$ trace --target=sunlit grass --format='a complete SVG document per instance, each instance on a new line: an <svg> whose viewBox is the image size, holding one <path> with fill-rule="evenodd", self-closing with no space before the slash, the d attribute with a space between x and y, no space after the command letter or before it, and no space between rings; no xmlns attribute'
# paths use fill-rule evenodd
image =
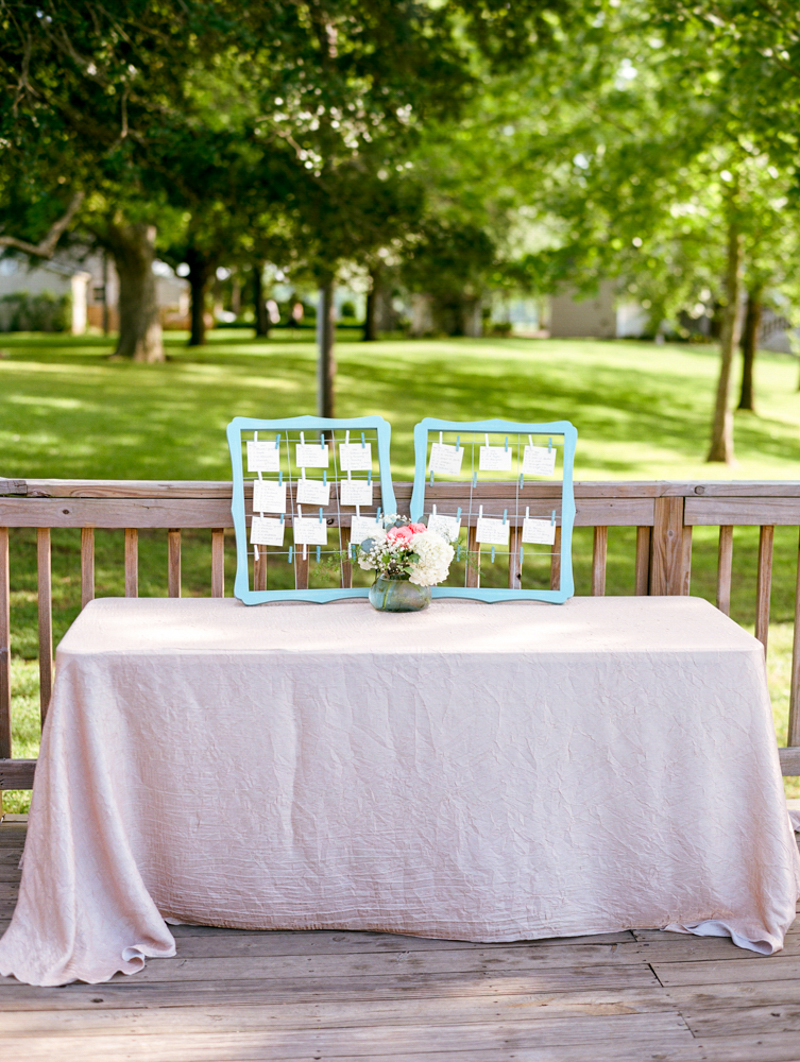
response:
<svg viewBox="0 0 800 1062"><path fill-rule="evenodd" d="M572 420L579 429L576 479L800 479L800 400L797 361L785 356L760 353L756 369L758 415L736 414L736 465L730 468L704 463L718 363L716 348L583 340L467 339L361 342L356 330L339 330L337 404L342 417L379 413L392 423L392 468L396 480L413 477L413 425L424 416L458 419ZM183 334L167 333L168 362L150 366L107 360L113 344L101 338L11 334L0 337L0 407L0 478L177 479L228 479L231 473L224 429L233 416L289 417L316 411L316 360L312 331L277 332L269 340L256 340L244 330L210 332L208 347L188 349ZM12 534L12 634L15 756L35 756L38 738L37 654L35 532L22 531ZM797 543L796 530L776 529L769 668L779 740L785 742ZM56 643L77 613L80 599L79 531L53 532L54 635ZM753 630L757 528L735 530L732 617ZM140 532L140 594L167 595L166 532ZM98 595L124 593L122 532L96 532ZM610 529L607 593L632 594L635 531ZM208 594L210 582L210 533L184 535L183 594ZM696 528L694 536L692 593L715 600L716 529ZM591 529L577 529L575 539L576 593L589 593L591 570ZM27 807L27 794L5 794L6 809ZM233 557L228 557L227 589L232 587ZM800 796L800 782L786 785Z"/></svg>

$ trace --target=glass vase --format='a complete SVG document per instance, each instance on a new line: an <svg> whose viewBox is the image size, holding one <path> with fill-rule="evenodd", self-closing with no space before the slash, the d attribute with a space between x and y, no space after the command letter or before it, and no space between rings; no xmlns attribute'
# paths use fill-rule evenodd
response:
<svg viewBox="0 0 800 1062"><path fill-rule="evenodd" d="M431 598L431 588L427 586L420 586L408 580L389 578L378 576L369 591L369 601L375 610L389 612L411 612L423 610L429 605Z"/></svg>

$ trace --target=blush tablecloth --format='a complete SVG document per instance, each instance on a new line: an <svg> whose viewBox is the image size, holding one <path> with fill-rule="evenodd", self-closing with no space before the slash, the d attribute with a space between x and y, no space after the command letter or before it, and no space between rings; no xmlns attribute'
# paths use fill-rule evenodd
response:
<svg viewBox="0 0 800 1062"><path fill-rule="evenodd" d="M783 795L760 643L704 601L688 598L574 599L561 607L529 602L493 604L441 599L421 614L379 615L364 601L246 607L232 600L97 599L82 612L59 646L55 684L38 764L18 906L0 946L0 973L34 984L98 981L142 968L146 956L170 956L176 947L164 919L245 928L374 930L477 941L506 941L666 926L704 934L729 934L737 944L768 954L781 948L798 897L798 858Z"/></svg>

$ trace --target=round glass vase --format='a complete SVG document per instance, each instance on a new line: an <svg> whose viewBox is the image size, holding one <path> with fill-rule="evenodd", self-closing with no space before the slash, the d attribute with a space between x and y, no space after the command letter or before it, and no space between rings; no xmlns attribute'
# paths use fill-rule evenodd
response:
<svg viewBox="0 0 800 1062"><path fill-rule="evenodd" d="M426 608L431 600L431 588L427 586L420 586L406 579L399 579L377 576L369 592L369 600L372 607L379 611L392 612L415 612Z"/></svg>

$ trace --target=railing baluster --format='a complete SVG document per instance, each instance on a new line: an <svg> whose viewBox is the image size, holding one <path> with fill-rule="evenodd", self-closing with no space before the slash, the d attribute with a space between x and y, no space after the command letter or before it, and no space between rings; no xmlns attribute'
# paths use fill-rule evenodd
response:
<svg viewBox="0 0 800 1062"><path fill-rule="evenodd" d="M684 516L684 498L680 496L668 496L654 498L654 522L651 543L652 550L650 580L650 593L655 596L678 595L683 591L683 551L682 547Z"/></svg>
<svg viewBox="0 0 800 1062"><path fill-rule="evenodd" d="M303 557L303 548L295 546L295 583L296 589L307 589L309 584L309 563L308 548L314 547L306 547L306 558Z"/></svg>
<svg viewBox="0 0 800 1062"><path fill-rule="evenodd" d="M522 541L522 528L513 526L510 530L509 574L508 585L509 589L520 589L522 580L522 561L520 553Z"/></svg>
<svg viewBox="0 0 800 1062"><path fill-rule="evenodd" d="M561 525L557 523L555 533L555 538L551 555L550 574L550 590L556 590L560 589L561 575Z"/></svg>
<svg viewBox="0 0 800 1062"><path fill-rule="evenodd" d="M12 754L11 749L11 694L10 671L10 597L9 528L0 527L0 758L10 758ZM0 811L3 803L0 798Z"/></svg>
<svg viewBox="0 0 800 1062"><path fill-rule="evenodd" d="M764 525L760 528L758 563L756 615L755 622L755 635L762 643L766 652L768 640L773 554L774 526Z"/></svg>
<svg viewBox="0 0 800 1062"><path fill-rule="evenodd" d="M95 557L94 528L81 528L81 608L85 608L89 601L93 600L95 596Z"/></svg>
<svg viewBox="0 0 800 1062"><path fill-rule="evenodd" d="M787 742L787 746L800 746L800 546L799 544L795 592L795 603L790 695Z"/></svg>
<svg viewBox="0 0 800 1062"><path fill-rule="evenodd" d="M341 588L352 588L353 580L353 566L350 553L351 535L351 529L348 527L340 527L340 548L345 558L341 562Z"/></svg>
<svg viewBox="0 0 800 1062"><path fill-rule="evenodd" d="M138 597L138 530L134 528L126 528L124 537L125 593L125 597Z"/></svg>
<svg viewBox="0 0 800 1062"><path fill-rule="evenodd" d="M637 530L635 568L635 596L647 596L649 584L651 536L651 528L647 526L639 526Z"/></svg>
<svg viewBox="0 0 800 1062"><path fill-rule="evenodd" d="M37 528L37 569L40 694L40 715L44 724L52 689L53 666L52 655L52 588L51 565L51 534L49 528Z"/></svg>
<svg viewBox="0 0 800 1062"><path fill-rule="evenodd" d="M267 589L267 570L268 556L266 547L261 547L258 552L258 556L254 558L254 581L253 585L255 591L262 591Z"/></svg>
<svg viewBox="0 0 800 1062"><path fill-rule="evenodd" d="M689 596L691 591L691 569L692 547L692 526L683 526L682 539L682 556L681 565L682 571L680 592L682 596Z"/></svg>
<svg viewBox="0 0 800 1062"><path fill-rule="evenodd" d="M468 527L467 542L466 575L466 587L480 587L480 545L477 540L477 528L475 524Z"/></svg>
<svg viewBox="0 0 800 1062"><path fill-rule="evenodd" d="M607 527L601 526L594 527L591 591L592 596L604 596L606 584L607 554Z"/></svg>
<svg viewBox="0 0 800 1062"><path fill-rule="evenodd" d="M212 566L211 581L211 596L215 598L224 597L224 529L213 529L211 555Z"/></svg>
<svg viewBox="0 0 800 1062"><path fill-rule="evenodd" d="M733 527L729 525L720 526L718 554L718 565L716 595L716 607L726 615L730 615L732 568L733 538Z"/></svg>
<svg viewBox="0 0 800 1062"><path fill-rule="evenodd" d="M168 597L173 598L180 598L181 594L181 530L170 528L168 532Z"/></svg>

